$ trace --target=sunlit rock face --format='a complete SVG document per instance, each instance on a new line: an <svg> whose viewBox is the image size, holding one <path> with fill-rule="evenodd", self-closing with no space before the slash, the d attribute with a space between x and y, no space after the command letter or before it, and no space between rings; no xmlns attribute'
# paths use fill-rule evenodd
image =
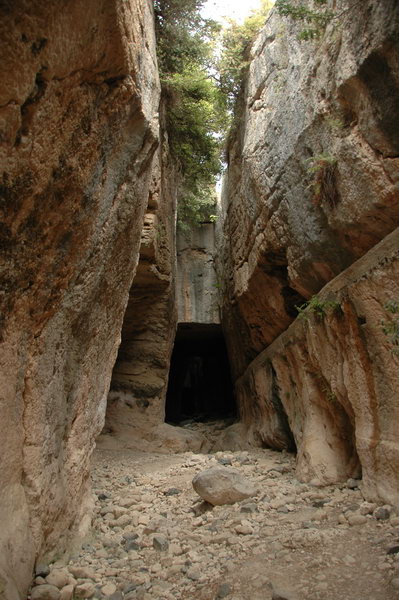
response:
<svg viewBox="0 0 399 600"><path fill-rule="evenodd" d="M51 552L55 545L60 553L87 513L89 460L96 435L100 432L104 418L106 396L119 342L122 320L138 258L144 212L147 205L152 157L158 142L159 85L156 64L152 8L147 1L97 0L60 2L35 0L28 2L1 2L0 13L1 42L0 79L1 233L3 290L2 295L1 381L0 566L0 596L12 600L25 597L35 560Z"/></svg>
<svg viewBox="0 0 399 600"><path fill-rule="evenodd" d="M299 42L297 35L300 29L274 12L255 43L241 102L241 113L228 145L228 167L224 185L222 214L219 220L218 272L223 284L223 325L227 338L241 414L252 442L279 448L298 448L298 473L303 480L334 481L363 473L366 494L393 502L399 486L391 465L398 464L398 451L392 428L396 415L394 396L397 355L391 352L379 320L387 318L386 303L399 298L397 286L397 255L389 245L382 245L377 263L371 268L366 256L399 225L399 72L398 68L399 6L394 0L378 4L369 0L355 6L331 23L319 41ZM306 328L302 320L283 333L295 319L298 307L332 281L340 281L339 303L342 314L317 321L310 320ZM362 257L367 261L358 267L359 281L350 280L351 266ZM348 6L337 3L337 13Z"/></svg>

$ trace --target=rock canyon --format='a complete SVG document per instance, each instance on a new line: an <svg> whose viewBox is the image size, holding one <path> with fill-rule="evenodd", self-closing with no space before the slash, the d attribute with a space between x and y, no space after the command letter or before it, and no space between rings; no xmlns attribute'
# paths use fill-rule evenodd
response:
<svg viewBox="0 0 399 600"><path fill-rule="evenodd" d="M399 10L398 0L327 0L335 15L320 36L305 42L298 39L301 25L273 9L252 45L226 146L226 167L216 217L185 229L176 228L176 212L182 189L182 173L171 152L157 56L153 2L143 0L0 0L0 197L1 201L0 438L0 598L6 600L138 599L325 600L393 600L399 597ZM214 503L202 502L190 483L204 471L216 478L203 497L207 501L228 474L239 481L240 497Z"/></svg>

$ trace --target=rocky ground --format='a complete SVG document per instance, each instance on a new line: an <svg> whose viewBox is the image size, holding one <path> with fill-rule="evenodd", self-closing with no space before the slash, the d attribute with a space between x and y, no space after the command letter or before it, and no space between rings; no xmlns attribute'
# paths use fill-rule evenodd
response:
<svg viewBox="0 0 399 600"><path fill-rule="evenodd" d="M295 457L289 454L257 449L235 452L164 454L125 449L111 451L98 449L95 456L92 475L95 498L95 512L91 537L67 564L62 559L51 565L38 565L30 598L34 600L67 600L78 598L118 600L214 600L224 598L231 600L394 600L399 598L399 517L388 507L365 502L355 480L350 480L347 484L320 488L301 483L294 477ZM212 466L234 468L259 490L255 496L232 505L212 506L202 502L190 483L196 474Z"/></svg>

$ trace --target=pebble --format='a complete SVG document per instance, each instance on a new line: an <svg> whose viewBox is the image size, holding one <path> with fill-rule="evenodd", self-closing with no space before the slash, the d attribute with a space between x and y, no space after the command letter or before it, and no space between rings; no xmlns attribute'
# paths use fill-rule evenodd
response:
<svg viewBox="0 0 399 600"><path fill-rule="evenodd" d="M108 600L123 600L124 596L122 592L119 590L118 590L113 593L113 594L108 597Z"/></svg>
<svg viewBox="0 0 399 600"><path fill-rule="evenodd" d="M357 489L359 485L359 480L358 480L351 478L347 480L346 485L347 488L353 490Z"/></svg>
<svg viewBox="0 0 399 600"><path fill-rule="evenodd" d="M93 583L85 582L87 583L82 583L76 586L74 591L74 595L78 598L91 598L95 593L95 587Z"/></svg>
<svg viewBox="0 0 399 600"><path fill-rule="evenodd" d="M395 578L391 580L391 584L394 589L399 591L399 578Z"/></svg>
<svg viewBox="0 0 399 600"><path fill-rule="evenodd" d="M382 506L375 509L374 514L373 512L374 516L377 520L388 520L390 517L390 508L386 506Z"/></svg>
<svg viewBox="0 0 399 600"><path fill-rule="evenodd" d="M250 503L241 506L240 511L244 513L254 513L258 511L257 505L254 503Z"/></svg>
<svg viewBox="0 0 399 600"><path fill-rule="evenodd" d="M359 512L360 510L360 514L364 515L373 514L373 513L377 507L378 506L374 503L364 502L360 505Z"/></svg>
<svg viewBox="0 0 399 600"><path fill-rule="evenodd" d="M90 579L95 580L96 576L95 577L95 573L91 568L87 567L81 567L71 566L69 567L68 568L69 572L76 578L86 579Z"/></svg>
<svg viewBox="0 0 399 600"><path fill-rule="evenodd" d="M72 600L74 591L74 586L73 584L69 584L62 589L60 595L60 600Z"/></svg>
<svg viewBox="0 0 399 600"><path fill-rule="evenodd" d="M169 546L168 540L163 536L161 535L155 535L153 539L153 546L157 551L164 552L168 550Z"/></svg>
<svg viewBox="0 0 399 600"><path fill-rule="evenodd" d="M177 488L172 487L165 491L164 494L166 496L171 496L178 495L182 493L182 490Z"/></svg>
<svg viewBox="0 0 399 600"><path fill-rule="evenodd" d="M361 525L365 524L368 520L366 516L359 514L351 514L349 515L348 516L348 521L351 526Z"/></svg>
<svg viewBox="0 0 399 600"><path fill-rule="evenodd" d="M35 574L36 576L40 576L44 578L50 573L50 568L47 564L43 563L38 563L35 568Z"/></svg>
<svg viewBox="0 0 399 600"><path fill-rule="evenodd" d="M216 596L216 600L222 600L222 599L227 597L231 594L232 590L232 589L229 583L224 583L220 585Z"/></svg>
<svg viewBox="0 0 399 600"><path fill-rule="evenodd" d="M48 584L43 584L33 588L31 594L31 600L60 600L60 590L56 586Z"/></svg>
<svg viewBox="0 0 399 600"><path fill-rule="evenodd" d="M106 596L111 596L117 589L115 584L111 583L108 583L102 587L101 590L102 594L103 594Z"/></svg>
<svg viewBox="0 0 399 600"><path fill-rule="evenodd" d="M201 575L201 571L196 567L189 568L186 574L189 579L194 581L198 581L200 579Z"/></svg>
<svg viewBox="0 0 399 600"><path fill-rule="evenodd" d="M251 535L254 531L252 526L251 525L248 521L242 521L239 525L235 527L236 534L237 533L243 535Z"/></svg>
<svg viewBox="0 0 399 600"><path fill-rule="evenodd" d="M69 584L70 574L67 569L53 569L46 578L46 582L51 585L58 587L60 589Z"/></svg>

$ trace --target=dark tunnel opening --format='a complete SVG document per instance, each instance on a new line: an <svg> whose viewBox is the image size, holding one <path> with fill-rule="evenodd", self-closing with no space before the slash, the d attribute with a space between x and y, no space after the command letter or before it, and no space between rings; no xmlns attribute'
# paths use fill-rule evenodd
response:
<svg viewBox="0 0 399 600"><path fill-rule="evenodd" d="M187 420L203 422L215 419L236 418L236 407L234 398L228 357L223 333L220 325L210 324L182 323L178 325L171 363L166 401L165 418L166 422L177 424Z"/></svg>

